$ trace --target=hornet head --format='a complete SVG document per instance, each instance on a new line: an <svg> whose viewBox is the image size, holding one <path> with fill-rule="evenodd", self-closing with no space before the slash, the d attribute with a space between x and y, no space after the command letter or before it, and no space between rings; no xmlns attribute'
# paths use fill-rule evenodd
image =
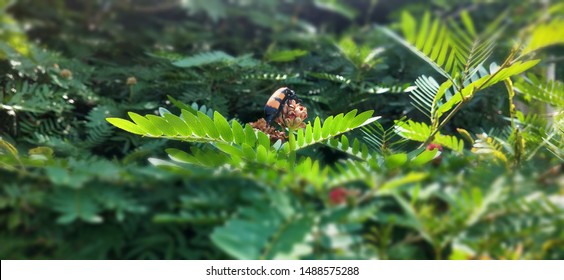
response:
<svg viewBox="0 0 564 280"><path fill-rule="evenodd" d="M289 88L285 88L283 92L286 95L288 100L295 100L299 102L301 102L301 99L298 98L296 92Z"/></svg>

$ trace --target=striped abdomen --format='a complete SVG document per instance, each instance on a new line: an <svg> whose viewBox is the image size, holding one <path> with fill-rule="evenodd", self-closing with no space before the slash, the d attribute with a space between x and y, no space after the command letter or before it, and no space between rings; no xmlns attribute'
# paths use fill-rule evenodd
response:
<svg viewBox="0 0 564 280"><path fill-rule="evenodd" d="M284 104L286 100L286 94L283 92L288 88L284 87L275 91L268 100L266 104L264 109L265 111L266 119L267 123L270 123L280 112L283 108Z"/></svg>

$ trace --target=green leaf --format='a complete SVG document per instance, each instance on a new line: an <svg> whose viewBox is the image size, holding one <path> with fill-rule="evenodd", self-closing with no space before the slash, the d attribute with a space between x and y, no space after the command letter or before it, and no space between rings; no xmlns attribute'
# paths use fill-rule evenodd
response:
<svg viewBox="0 0 564 280"><path fill-rule="evenodd" d="M374 111L372 110L368 110L358 115L352 120L348 126L349 128L353 127L354 128L359 127L366 124L366 123L370 118L373 115Z"/></svg>
<svg viewBox="0 0 564 280"><path fill-rule="evenodd" d="M257 141L257 134L253 128L249 125L247 124L244 129L245 131L245 144L246 142L249 146L250 145L254 146Z"/></svg>
<svg viewBox="0 0 564 280"><path fill-rule="evenodd" d="M373 113L373 111L367 111L355 117L352 113L356 113L355 109L343 117L343 114L338 115L337 118L330 116L321 125L321 121L319 117L316 117L312 127L311 122L306 125L306 128L303 136L304 140L300 141L300 135L298 131L298 140L295 148L300 149L318 143L330 144L328 140L338 135L352 130L369 124L379 119L380 117L370 117ZM367 148L357 145L357 149L354 153L359 153L361 148L366 150L364 153L367 154ZM337 145L328 145L341 150L343 150ZM287 153L288 152L293 149L285 148ZM345 148L344 152L350 153ZM348 123L348 125L343 125L343 123ZM356 155L362 157L362 154L361 154Z"/></svg>
<svg viewBox="0 0 564 280"><path fill-rule="evenodd" d="M564 108L564 83L558 80L554 81L544 81L538 77L532 74L528 74L526 79L519 80L515 85L515 88L520 92L531 97L536 99L550 104L554 106Z"/></svg>
<svg viewBox="0 0 564 280"><path fill-rule="evenodd" d="M298 146L302 146L305 145L305 140L304 131L303 129L299 129L297 132L297 144Z"/></svg>
<svg viewBox="0 0 564 280"><path fill-rule="evenodd" d="M174 105L178 108L182 110L183 109L195 115L198 110L195 109L173 98L172 96L168 95L167 94L167 99Z"/></svg>
<svg viewBox="0 0 564 280"><path fill-rule="evenodd" d="M313 130L313 140L316 141L320 140L321 138L321 122L319 117L316 117L314 121Z"/></svg>
<svg viewBox="0 0 564 280"><path fill-rule="evenodd" d="M357 154L360 150L360 143L357 137L353 140L352 151L353 154Z"/></svg>
<svg viewBox="0 0 564 280"><path fill-rule="evenodd" d="M472 83L471 85L475 85L476 88L483 89L489 87L502 81L512 76L517 75L533 67L541 61L539 60L524 61L526 62L519 61L514 63L510 66L506 68L501 69L489 75L487 75Z"/></svg>
<svg viewBox="0 0 564 280"><path fill-rule="evenodd" d="M394 178L386 182L379 188L379 192L383 194L384 193L388 193L399 187L409 184L419 182L428 177L428 174L423 172L411 172L406 175L402 176L398 178Z"/></svg>
<svg viewBox="0 0 564 280"><path fill-rule="evenodd" d="M57 166L48 166L46 169L46 174L50 181L55 185L61 186L65 186L76 189L82 188L88 181L92 179L90 175L85 172L80 171L76 170L68 170L65 168Z"/></svg>
<svg viewBox="0 0 564 280"><path fill-rule="evenodd" d="M135 123L149 134L153 136L159 136L163 134L163 132L150 121L146 118L140 115L133 112L127 112L130 117Z"/></svg>
<svg viewBox="0 0 564 280"><path fill-rule="evenodd" d="M257 162L262 163L266 163L267 161L268 154L266 148L263 146L258 146L257 149L256 158Z"/></svg>
<svg viewBox="0 0 564 280"><path fill-rule="evenodd" d="M421 142L425 142L431 134L431 129L427 124L423 123L416 122L409 120L406 122L400 121L396 122L396 130L399 135L407 139Z"/></svg>
<svg viewBox="0 0 564 280"><path fill-rule="evenodd" d="M194 134L201 137L205 137L206 135L206 131L203 126L203 125L197 117L193 114L187 111L182 109L182 117L184 121L190 128Z"/></svg>
<svg viewBox="0 0 564 280"><path fill-rule="evenodd" d="M330 116L323 122L322 132L321 133L321 137L326 138L334 131L330 130L333 128L333 118L334 117Z"/></svg>
<svg viewBox="0 0 564 280"><path fill-rule="evenodd" d="M462 11L461 16L462 21L465 27L468 31L471 36L476 37L477 35L473 22L469 15L468 11Z"/></svg>
<svg viewBox="0 0 564 280"><path fill-rule="evenodd" d="M521 51L522 55L526 55L539 50L546 47L559 44L564 44L564 19L560 18L556 18L548 22L540 24L534 27L530 32L530 37L525 47Z"/></svg>
<svg viewBox="0 0 564 280"><path fill-rule="evenodd" d="M309 52L305 50L295 49L293 50L289 50L273 51L269 52L266 54L266 58L268 61L275 62L287 62L292 61L300 57L307 55Z"/></svg>
<svg viewBox="0 0 564 280"><path fill-rule="evenodd" d="M183 163L200 164L200 162L193 156L181 150L173 148L169 148L164 151L169 155L169 156L172 160Z"/></svg>
<svg viewBox="0 0 564 280"><path fill-rule="evenodd" d="M214 111L214 122L221 135L221 136L225 141L229 142L233 141L233 134L232 130L227 121L223 116L216 111L215 113Z"/></svg>
<svg viewBox="0 0 564 280"><path fill-rule="evenodd" d="M130 121L119 118L106 118L106 122L107 121L111 124L121 129L129 132L134 134L143 135L147 134L147 132L143 129L134 123Z"/></svg>
<svg viewBox="0 0 564 280"><path fill-rule="evenodd" d="M306 125L305 136L305 144L312 143L313 141L313 129L311 123L309 123Z"/></svg>
<svg viewBox="0 0 564 280"><path fill-rule="evenodd" d="M241 144L245 141L245 133L241 124L234 120L232 122L232 127L234 139L235 143L240 145Z"/></svg>
<svg viewBox="0 0 564 280"><path fill-rule="evenodd" d="M0 148L4 149L4 150L8 151L8 153L12 155L13 158L17 159L18 157L18 151L16 147L10 143L2 139L2 137L0 137ZM52 154L52 152L50 156L49 154L49 158ZM31 155L31 152L30 153Z"/></svg>
<svg viewBox="0 0 564 280"><path fill-rule="evenodd" d="M464 143L462 139L458 139L457 137L448 135L437 134L433 142L442 145L442 146L450 149L458 153L461 153L464 147Z"/></svg>
<svg viewBox="0 0 564 280"><path fill-rule="evenodd" d="M167 113L163 115L165 116L164 117L171 126L173 127L177 134L184 136L188 136L192 135L192 131L191 130L184 120L177 116L172 114Z"/></svg>
<svg viewBox="0 0 564 280"><path fill-rule="evenodd" d="M101 210L98 204L94 199L94 195L86 191L82 190L58 189L51 198L51 202L57 212L58 212L62 215L57 219L57 223L64 224L68 224L77 220L81 220L88 223L101 223L103 220L99 213Z"/></svg>
<svg viewBox="0 0 564 280"><path fill-rule="evenodd" d="M387 168L390 169L394 169L398 167L402 166L408 161L408 157L407 154L403 153L398 153L400 154L394 154L389 156L384 159L384 163Z"/></svg>
<svg viewBox="0 0 564 280"><path fill-rule="evenodd" d="M231 156L244 157L242 150L229 144L221 142L217 142L216 144L215 142L215 146L222 151L230 155Z"/></svg>
<svg viewBox="0 0 564 280"><path fill-rule="evenodd" d="M230 220L223 226L215 229L211 236L212 242L222 250L237 259L298 259L312 251L306 243L306 238L313 229L314 220L300 209L296 209L292 204L290 197L281 193L273 193L268 200L255 202L253 206L241 208L236 216ZM256 221L264 221L259 223Z"/></svg>
<svg viewBox="0 0 564 280"><path fill-rule="evenodd" d="M28 151L28 153L30 157L28 158L35 160L48 160L53 158L54 150L49 147L41 146L39 147L33 148ZM12 154L16 159L17 157L17 151L16 149L14 154L13 152ZM2 145L3 140L1 138L0 140L0 148ZM9 143L5 142L6 143L11 146Z"/></svg>
<svg viewBox="0 0 564 280"><path fill-rule="evenodd" d="M297 150L296 149L296 144L297 146L295 135L292 133L291 132L288 136L288 142L287 142L289 146L291 151Z"/></svg>
<svg viewBox="0 0 564 280"><path fill-rule="evenodd" d="M405 39L400 37L390 30L386 28L381 28L384 33L404 46L429 64L439 73L455 83L455 77L462 77L462 81L465 82L472 76L472 71L479 68L490 56L501 28L499 26L501 20L496 20L489 24L481 34L477 34L470 16L465 12L461 13L463 28L451 19L448 24L437 18L433 19L428 11L418 23L409 12L403 11L401 19L401 27Z"/></svg>
<svg viewBox="0 0 564 280"><path fill-rule="evenodd" d="M205 114L199 111L198 110L197 115L205 130L208 136L212 137L210 138L218 139L220 136L219 132L216 127L212 119Z"/></svg>
<svg viewBox="0 0 564 280"><path fill-rule="evenodd" d="M342 129L342 123L344 119L344 115L345 114L341 113L334 117L332 124L332 126L329 130L335 133L340 133L342 132L341 127Z"/></svg>
<svg viewBox="0 0 564 280"><path fill-rule="evenodd" d="M146 118L156 127L162 131L165 136L176 136L177 132L172 125L169 124L164 118L153 115L146 115Z"/></svg>
<svg viewBox="0 0 564 280"><path fill-rule="evenodd" d="M329 11L337 13L345 17L350 20L354 19L357 15L357 11L353 9L353 8L339 0L314 0L314 4L318 7Z"/></svg>
<svg viewBox="0 0 564 280"><path fill-rule="evenodd" d="M444 110L438 110L444 103L448 103L450 99L452 99L453 95L450 91L453 83L449 80L440 85L431 77L421 76L414 82L417 88L411 92L410 97L414 106L431 120L440 118L446 109L447 108L441 108ZM448 109L450 109L455 102L450 102L452 103Z"/></svg>
<svg viewBox="0 0 564 280"><path fill-rule="evenodd" d="M263 131L258 131L257 133L257 137L259 146L264 146L262 147L270 148L271 144L270 145L270 140L269 136L262 132Z"/></svg>
<svg viewBox="0 0 564 280"><path fill-rule="evenodd" d="M403 33L404 36L408 42L415 42L416 38L416 28L417 24L414 17L409 13L409 12L405 11L401 13L401 26Z"/></svg>
<svg viewBox="0 0 564 280"><path fill-rule="evenodd" d="M245 157L246 158L250 160L255 160L256 158L256 154L252 147L246 143L243 143L242 148L243 153Z"/></svg>
<svg viewBox="0 0 564 280"><path fill-rule="evenodd" d="M418 155L414 158L412 159L410 164L413 166L421 166L429 162L434 159L439 152L438 148L433 150L424 150Z"/></svg>
<svg viewBox="0 0 564 280"><path fill-rule="evenodd" d="M409 120L406 122L400 121L396 122L395 131L401 136L408 139L420 142L424 142L428 139L431 134L431 128L427 124L423 123L416 122ZM459 153L463 151L464 145L463 141L460 138L460 140L454 136L444 135L437 133L434 137L433 143L436 143Z"/></svg>
<svg viewBox="0 0 564 280"><path fill-rule="evenodd" d="M345 150L349 148L349 143L348 138L344 135L342 135L341 140L341 144L343 149L345 149Z"/></svg>
<svg viewBox="0 0 564 280"><path fill-rule="evenodd" d="M358 112L357 109L353 109L353 110L349 112L344 116L341 127L340 126L339 131L345 131L349 127L352 120L353 120L357 113Z"/></svg>

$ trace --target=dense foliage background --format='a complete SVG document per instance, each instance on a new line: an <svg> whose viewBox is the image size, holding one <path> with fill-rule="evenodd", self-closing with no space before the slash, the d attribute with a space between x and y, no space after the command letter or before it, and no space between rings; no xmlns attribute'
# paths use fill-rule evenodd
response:
<svg viewBox="0 0 564 280"><path fill-rule="evenodd" d="M217 0L86 0L0 1L0 256L4 259L440 259L564 259L564 93L563 78L564 5L547 1L457 1ZM282 131L287 139L276 142L245 124L264 118L263 107L270 94L283 85L296 91L308 111L305 129Z"/></svg>

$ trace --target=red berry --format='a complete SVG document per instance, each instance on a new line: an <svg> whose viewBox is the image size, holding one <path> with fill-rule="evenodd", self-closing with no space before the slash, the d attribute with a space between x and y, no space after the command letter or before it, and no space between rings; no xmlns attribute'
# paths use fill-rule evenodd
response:
<svg viewBox="0 0 564 280"><path fill-rule="evenodd" d="M427 146L427 150L431 151L437 149L441 152L443 151L443 147L439 144L432 143Z"/></svg>
<svg viewBox="0 0 564 280"><path fill-rule="evenodd" d="M427 150L432 151L437 149L440 153L441 152L443 151L443 147L441 145L433 143L432 143L427 146ZM439 154L439 156L435 157L432 162L434 166L438 166L441 162L442 158Z"/></svg>
<svg viewBox="0 0 564 280"><path fill-rule="evenodd" d="M346 201L348 193L347 189L346 189L343 187L336 187L338 188L333 188L329 193L329 199L330 203L335 205L344 203Z"/></svg>

